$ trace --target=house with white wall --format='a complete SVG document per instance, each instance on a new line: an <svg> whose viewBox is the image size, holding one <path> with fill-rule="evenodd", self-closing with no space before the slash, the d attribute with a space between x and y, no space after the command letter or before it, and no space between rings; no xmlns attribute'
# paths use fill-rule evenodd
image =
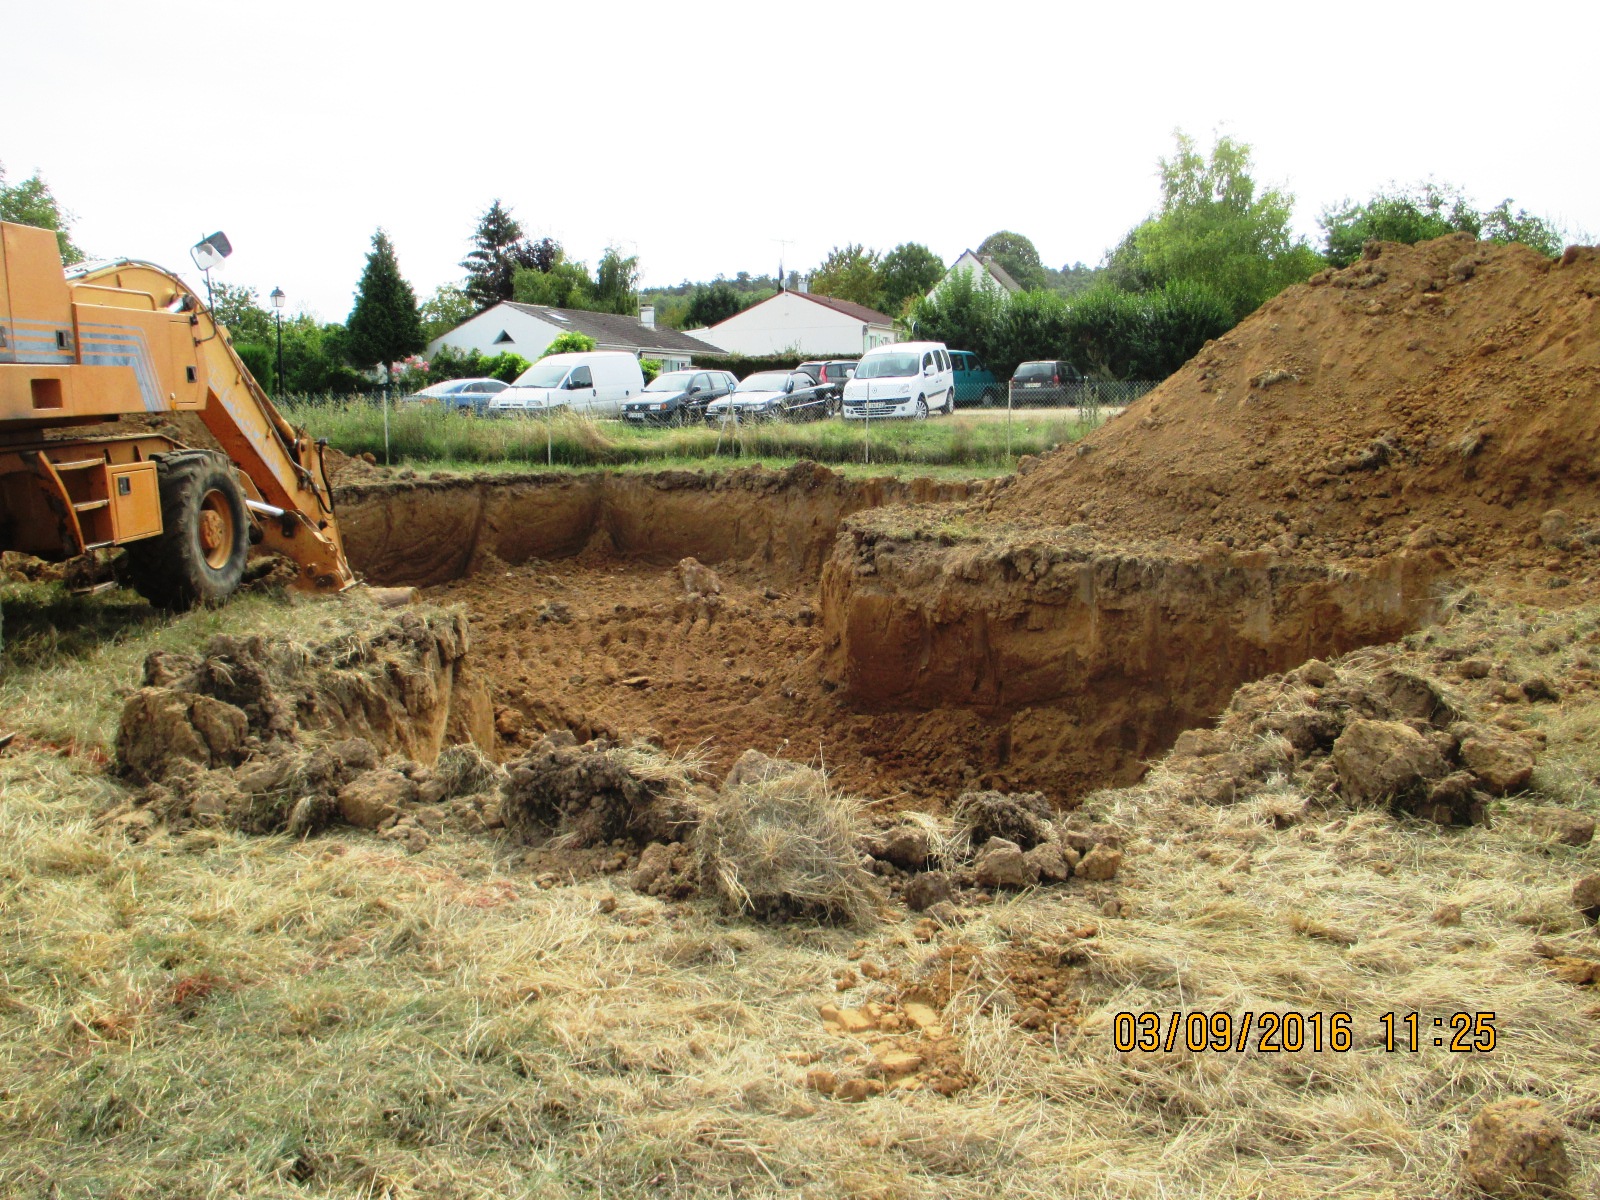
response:
<svg viewBox="0 0 1600 1200"><path fill-rule="evenodd" d="M430 343L427 352L430 357L443 345L465 353L475 349L488 356L511 351L532 362L540 358L553 340L563 332L576 331L595 339L597 350L621 350L639 357L659 360L664 371L687 368L695 351L705 354L716 349L678 331L654 326L653 308L645 306L638 317L557 308L506 301L490 307Z"/></svg>
<svg viewBox="0 0 1600 1200"><path fill-rule="evenodd" d="M892 318L860 304L805 292L784 291L717 324L695 332L694 336L725 352L753 357L793 353L808 357L856 357L868 349L900 340Z"/></svg>
<svg viewBox="0 0 1600 1200"><path fill-rule="evenodd" d="M1020 285L990 256L980 256L968 248L954 262L934 290L929 293L930 298L942 286L959 272L965 271L971 275L974 286L988 290L1014 294L1021 291Z"/></svg>

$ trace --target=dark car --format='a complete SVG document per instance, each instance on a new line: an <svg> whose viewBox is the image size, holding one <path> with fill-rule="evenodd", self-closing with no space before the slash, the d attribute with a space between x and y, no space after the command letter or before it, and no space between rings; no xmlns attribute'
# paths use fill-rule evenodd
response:
<svg viewBox="0 0 1600 1200"><path fill-rule="evenodd" d="M663 373L650 383L637 398L623 404L622 415L626 421L677 425L698 421L711 401L729 394L733 386L732 377L725 372L686 370Z"/></svg>
<svg viewBox="0 0 1600 1200"><path fill-rule="evenodd" d="M780 371L758 372L741 381L733 393L712 402L705 411L706 421L713 422L728 420L795 420L818 419L830 414L839 401L827 385L819 384L807 373L797 370L792 372Z"/></svg>
<svg viewBox="0 0 1600 1200"><path fill-rule="evenodd" d="M1014 372L1011 382L1011 402L1016 405L1077 405L1082 397L1085 379L1072 363L1056 360L1024 362Z"/></svg>

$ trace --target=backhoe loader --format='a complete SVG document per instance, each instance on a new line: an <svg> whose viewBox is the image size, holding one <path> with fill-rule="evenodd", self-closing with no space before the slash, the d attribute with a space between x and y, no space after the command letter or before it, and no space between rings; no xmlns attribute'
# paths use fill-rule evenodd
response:
<svg viewBox="0 0 1600 1200"><path fill-rule="evenodd" d="M222 602L239 586L253 543L285 556L296 565L295 586L311 591L339 592L355 582L343 549L320 444L284 419L235 353L226 330L184 281L158 266L134 260L92 262L63 270L54 232L0 221L0 547L56 561L104 548L125 547L132 584L155 605L176 610ZM188 446L173 436L172 414L193 413L221 449ZM103 434L85 428L109 423L128 431Z"/></svg>

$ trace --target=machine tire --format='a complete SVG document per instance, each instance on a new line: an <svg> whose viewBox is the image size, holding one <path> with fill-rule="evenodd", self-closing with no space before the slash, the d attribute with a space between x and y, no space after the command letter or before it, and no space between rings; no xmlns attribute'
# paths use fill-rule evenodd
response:
<svg viewBox="0 0 1600 1200"><path fill-rule="evenodd" d="M200 605L213 606L225 602L239 586L248 558L251 531L243 493L227 459L210 451L182 451L157 457L163 533L127 545L129 569L136 589L157 607L180 612Z"/></svg>
<svg viewBox="0 0 1600 1200"><path fill-rule="evenodd" d="M926 400L922 397L918 397L916 401L913 415L911 419L917 421L926 421L929 416L929 409Z"/></svg>

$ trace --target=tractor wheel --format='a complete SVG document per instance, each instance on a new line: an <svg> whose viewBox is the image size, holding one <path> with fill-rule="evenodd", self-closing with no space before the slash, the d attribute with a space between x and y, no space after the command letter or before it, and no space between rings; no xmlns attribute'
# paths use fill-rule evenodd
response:
<svg viewBox="0 0 1600 1200"><path fill-rule="evenodd" d="M247 562L250 530L243 493L230 465L224 457L208 451L182 451L157 458L163 533L128 545L128 562L135 588L156 607L177 611L223 603L238 588Z"/></svg>

